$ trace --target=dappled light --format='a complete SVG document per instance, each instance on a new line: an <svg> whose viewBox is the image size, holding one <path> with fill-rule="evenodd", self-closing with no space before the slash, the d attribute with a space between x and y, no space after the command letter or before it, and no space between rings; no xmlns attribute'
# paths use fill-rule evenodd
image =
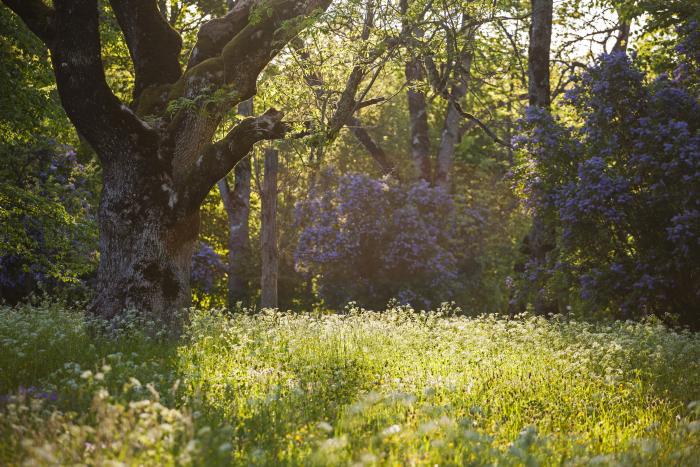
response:
<svg viewBox="0 0 700 467"><path fill-rule="evenodd" d="M696 466L700 449L700 0L0 0L0 465L303 465Z"/></svg>

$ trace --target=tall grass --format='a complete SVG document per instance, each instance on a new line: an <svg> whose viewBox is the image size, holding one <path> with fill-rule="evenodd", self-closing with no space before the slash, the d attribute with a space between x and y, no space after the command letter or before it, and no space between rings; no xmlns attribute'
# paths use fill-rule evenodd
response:
<svg viewBox="0 0 700 467"><path fill-rule="evenodd" d="M280 464L357 465L700 465L700 403L700 349L700 335L674 331L654 322L590 323L532 317L509 320L492 316L469 318L453 316L448 309L425 314L399 307L379 313L352 309L341 315L294 314L269 311L254 316L242 314L231 317L219 311L192 311L189 329L179 343L146 336L145 324L128 318L115 337L108 337L79 313L54 306L0 308L0 391L6 394L0 404L0 464L57 463L176 465L276 465Z"/></svg>

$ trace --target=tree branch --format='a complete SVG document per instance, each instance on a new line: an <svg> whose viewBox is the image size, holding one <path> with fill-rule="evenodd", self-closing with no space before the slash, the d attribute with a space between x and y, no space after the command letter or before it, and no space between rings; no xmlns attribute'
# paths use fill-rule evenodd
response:
<svg viewBox="0 0 700 467"><path fill-rule="evenodd" d="M135 69L134 99L136 100L144 89L152 85L167 84L173 83L179 79L182 73L179 62L179 56L182 46L182 40L180 36L168 23L158 10L156 0L110 0L113 9L120 27L123 32Z"/></svg>
<svg viewBox="0 0 700 467"><path fill-rule="evenodd" d="M369 99L359 102L356 106L356 110L359 110L366 107L384 102L387 99L384 97L377 97L375 98Z"/></svg>
<svg viewBox="0 0 700 467"><path fill-rule="evenodd" d="M54 38L55 31L51 24L54 11L40 0L2 0L4 4L17 14L32 32L44 42L48 47Z"/></svg>
<svg viewBox="0 0 700 467"><path fill-rule="evenodd" d="M53 0L55 10L52 23L55 33L50 46L52 63L62 104L68 116L77 129L103 159L122 158L125 153L140 154L144 151L155 153L157 146L157 134L116 98L106 82L101 54L97 0ZM132 151L125 151L125 146L131 145Z"/></svg>
<svg viewBox="0 0 700 467"><path fill-rule="evenodd" d="M504 141L500 138L485 124L478 118L472 114L467 112L462 109L459 103L452 101L451 104L457 111L461 116L471 121L478 126L495 142L507 148L512 148L511 144Z"/></svg>
<svg viewBox="0 0 700 467"><path fill-rule="evenodd" d="M283 138L288 130L287 126L282 120L283 114L275 109L270 109L258 117L250 117L243 120L231 129L223 139L206 147L196 162L195 168L190 174L182 190L185 198L184 209L190 209L199 207L211 188L220 180L243 158L249 153L256 142Z"/></svg>
<svg viewBox="0 0 700 467"><path fill-rule="evenodd" d="M202 25L198 32L197 41L191 52L187 67L188 70L208 59L216 57L220 55L225 45L231 41L248 23L249 18L252 7L257 4L256 0L238 0L229 11L226 15L220 18L215 18Z"/></svg>
<svg viewBox="0 0 700 467"><path fill-rule="evenodd" d="M179 110L171 120L166 131L177 149L174 161L174 179L182 181L187 180L196 162L197 157L211 140L226 109L254 96L256 92L256 81L263 69L288 42L314 19L313 13L325 10L332 0L244 0L221 20L222 34L214 34L209 24L209 47L206 51L198 49L202 42L196 47L190 60L191 64L181 78L171 87L167 100L171 102L179 98L199 102L200 107L194 111L190 108ZM231 21L242 11L247 12L244 23L236 23L233 27ZM220 44L230 38L217 55L198 62L203 57L215 53ZM214 90L224 91L223 95L208 100ZM206 105L206 112L197 112Z"/></svg>
<svg viewBox="0 0 700 467"><path fill-rule="evenodd" d="M347 122L348 127L355 137L372 157L379 166L383 175L388 175L393 177L400 182L400 175L396 166L392 160L388 158L384 150L376 143L357 117L351 115Z"/></svg>

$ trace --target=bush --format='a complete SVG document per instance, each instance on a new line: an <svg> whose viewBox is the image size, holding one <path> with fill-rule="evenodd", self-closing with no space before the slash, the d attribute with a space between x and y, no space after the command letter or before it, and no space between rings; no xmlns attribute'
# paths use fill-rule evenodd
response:
<svg viewBox="0 0 700 467"><path fill-rule="evenodd" d="M567 293L576 290L584 302L592 309L606 309L623 316L671 313L681 317L683 323L697 325L700 306L700 128L698 96L693 95L686 75L661 76L650 82L624 53L601 56L566 95L577 123L568 126L541 110L529 109L524 122L524 135L518 142L527 157L522 167L525 193L531 205L556 231L557 249L551 253L545 270L536 270L539 265L530 264L524 276L533 288L557 289L561 300L572 300Z"/></svg>
<svg viewBox="0 0 700 467"><path fill-rule="evenodd" d="M404 186L385 180L377 180L361 174L346 174L339 177L327 171L323 179L306 200L297 204L297 219L302 228L296 252L296 268L317 277L320 295L329 306L338 309L353 299L364 306L379 308L395 297L401 302L427 307L450 298L450 284L456 277L456 259L449 249L454 227L454 207L451 198L444 190L430 187L425 181Z"/></svg>
<svg viewBox="0 0 700 467"><path fill-rule="evenodd" d="M220 291L224 287L223 280L226 274L226 267L219 254L217 254L211 246L204 242L199 242L199 246L193 255L191 263L191 283L193 290L194 302L200 306L208 304L203 302L214 300L226 295Z"/></svg>
<svg viewBox="0 0 700 467"><path fill-rule="evenodd" d="M0 171L0 223L4 224L0 236L0 299L15 304L34 293L50 290L53 294L67 292L74 298L85 298L88 294L89 282L95 271L97 262L97 227L95 206L95 168L79 162L75 152L71 147L48 144L44 146L8 147L0 143L0 151L3 161Z"/></svg>

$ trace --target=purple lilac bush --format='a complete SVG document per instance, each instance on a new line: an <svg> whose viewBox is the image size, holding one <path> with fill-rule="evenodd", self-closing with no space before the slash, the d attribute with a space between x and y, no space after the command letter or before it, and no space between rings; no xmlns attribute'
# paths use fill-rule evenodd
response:
<svg viewBox="0 0 700 467"><path fill-rule="evenodd" d="M698 70L699 33L697 23L681 29L686 35L678 49L680 64L674 73L650 80L625 53L604 55L584 73L565 97L577 117L577 123L567 126L540 109L528 109L523 124L523 133L516 143L527 156L523 173L524 191L531 207L556 226L557 244L545 271L526 270L525 279L539 287L559 287L559 293L576 292L584 303L597 310L607 309L625 316L673 313L687 323L696 323L700 307L700 106L697 91L697 75L687 71ZM542 283L542 277L549 277L549 284Z"/></svg>
<svg viewBox="0 0 700 467"><path fill-rule="evenodd" d="M296 269L316 277L320 295L328 306L338 308L352 300L363 306L377 309L384 306L392 298L417 306L431 306L450 298L450 283L456 279L456 259L449 249L454 221L454 207L449 194L424 182L403 186L387 180L379 180L355 173L338 176L331 171L326 171L320 182L310 193L307 199L297 204L296 215L301 231L295 255Z"/></svg>
<svg viewBox="0 0 700 467"><path fill-rule="evenodd" d="M95 270L97 239L95 200L94 169L81 163L72 147L49 142L42 146L8 146L0 144L0 152L4 163L0 168L0 221L3 225L0 235L0 299L13 304L36 292L49 291L55 294L59 289L69 294L74 299L87 293L87 283Z"/></svg>

